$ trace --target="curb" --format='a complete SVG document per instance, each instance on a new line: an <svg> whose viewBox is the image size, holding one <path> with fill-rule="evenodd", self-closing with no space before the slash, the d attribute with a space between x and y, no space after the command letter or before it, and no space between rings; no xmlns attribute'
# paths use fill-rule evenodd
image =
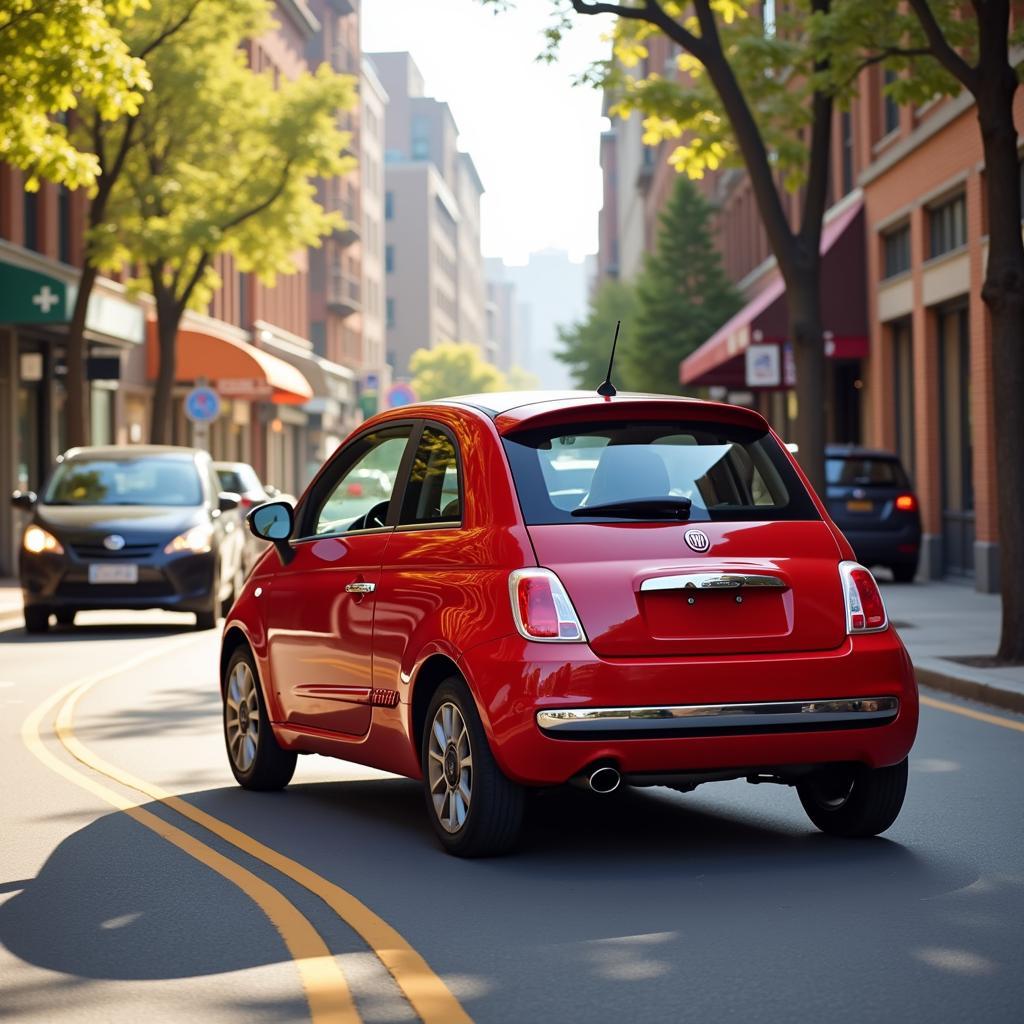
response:
<svg viewBox="0 0 1024 1024"><path fill-rule="evenodd" d="M919 685L927 686L931 688L1019 713L1024 713L1024 693L990 684L967 679L928 668L915 666L915 672Z"/></svg>

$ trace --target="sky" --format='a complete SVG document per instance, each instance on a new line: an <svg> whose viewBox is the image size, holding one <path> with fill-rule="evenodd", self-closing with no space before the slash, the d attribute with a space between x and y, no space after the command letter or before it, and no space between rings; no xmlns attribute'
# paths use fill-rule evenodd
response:
<svg viewBox="0 0 1024 1024"><path fill-rule="evenodd" d="M459 147L471 154L486 190L481 203L483 255L503 257L509 264L523 264L531 252L552 248L567 250L574 261L597 251L597 218L603 195L598 153L600 132L608 123L602 119L600 92L571 84L574 77L609 50L601 36L611 30L609 17L581 17L563 43L561 61L550 66L534 62L543 47L542 31L550 22L551 0L519 0L514 11L495 14L475 0L364 0L360 8L363 52L408 50L424 76L426 95L448 102L460 132Z"/></svg>

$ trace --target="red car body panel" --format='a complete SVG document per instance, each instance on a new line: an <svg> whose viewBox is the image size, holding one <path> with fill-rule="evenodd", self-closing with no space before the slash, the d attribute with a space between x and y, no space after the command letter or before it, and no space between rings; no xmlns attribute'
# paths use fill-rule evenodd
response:
<svg viewBox="0 0 1024 1024"><path fill-rule="evenodd" d="M242 637L255 656L276 738L286 748L322 753L417 778L420 758L413 711L423 666L440 655L467 679L499 766L511 779L535 785L560 784L599 761L613 762L625 773L689 772L857 761L877 768L906 758L917 732L918 704L912 665L895 630L848 637L837 563L854 555L796 463L791 460L821 517L821 522L700 522L711 541L709 552L696 555L681 542L686 523L586 523L527 527L500 437L523 426L627 418L686 418L770 428L751 410L686 399L539 395L490 414L466 400L403 407L372 418L358 433L392 422L422 419L445 425L459 442L462 484L462 526L413 526L293 542L294 556L286 566L275 549L267 549L253 570L225 625L225 649ZM901 712L889 725L835 730L602 740L554 738L540 730L535 715L541 709L736 703L883 696L899 696ZM583 624L589 643L540 643L526 640L515 629L507 580L512 569L538 565L553 569L564 583ZM742 608L729 593L709 595L680 626L681 606L658 594L640 594L640 580L692 569L770 571L788 584L783 591L745 596ZM373 595L346 594L347 583L375 582ZM379 693L398 693L396 707L375 706Z"/></svg>

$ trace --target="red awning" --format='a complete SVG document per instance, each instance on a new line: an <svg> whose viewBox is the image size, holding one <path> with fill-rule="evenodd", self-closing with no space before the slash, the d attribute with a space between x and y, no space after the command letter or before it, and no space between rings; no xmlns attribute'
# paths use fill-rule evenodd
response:
<svg viewBox="0 0 1024 1024"><path fill-rule="evenodd" d="M821 241L823 328L827 333L826 353L835 358L861 358L868 352L866 268L862 211L864 202L859 199L824 224ZM752 342L785 345L788 334L788 315L784 282L777 268L771 271L769 282L748 304L680 364L680 382L686 385L721 385L746 389L745 352Z"/></svg>
<svg viewBox="0 0 1024 1024"><path fill-rule="evenodd" d="M218 333L215 328L189 323L179 329L177 337L176 381L191 382L203 378L226 396L271 401L278 404L304 404L313 397L313 389L300 371L289 363L227 333ZM148 323L148 368L150 380L155 379L157 370L156 321L151 319Z"/></svg>

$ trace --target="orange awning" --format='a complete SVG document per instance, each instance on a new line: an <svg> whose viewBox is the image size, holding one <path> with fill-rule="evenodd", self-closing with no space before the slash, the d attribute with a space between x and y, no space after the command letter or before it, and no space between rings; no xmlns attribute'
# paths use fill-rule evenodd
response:
<svg viewBox="0 0 1024 1024"><path fill-rule="evenodd" d="M199 328L193 323L179 329L177 337L176 382L193 382L202 377L225 396L270 401L279 404L305 405L313 396L313 389L302 373L295 367L241 339ZM148 370L151 381L157 376L158 354L155 319L147 323Z"/></svg>

